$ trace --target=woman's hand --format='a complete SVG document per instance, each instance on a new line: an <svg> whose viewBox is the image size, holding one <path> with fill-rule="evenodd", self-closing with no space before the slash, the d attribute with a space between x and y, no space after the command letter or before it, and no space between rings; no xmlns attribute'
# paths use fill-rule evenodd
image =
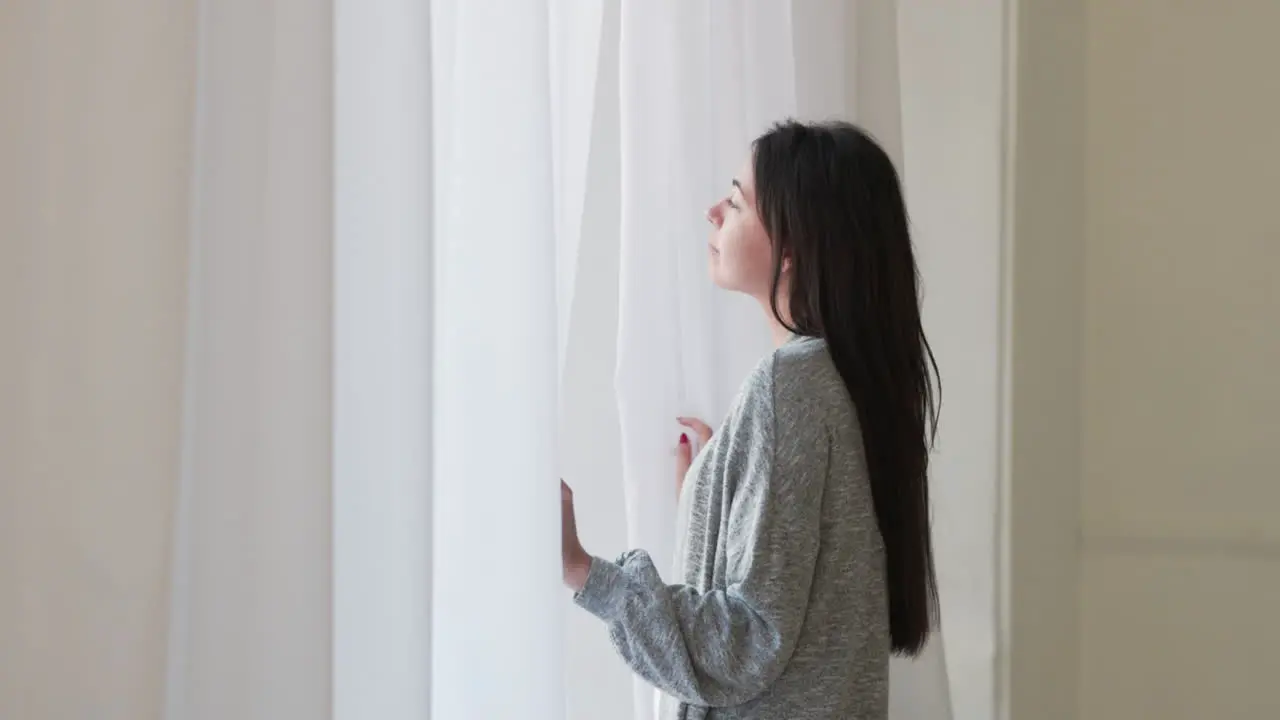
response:
<svg viewBox="0 0 1280 720"><path fill-rule="evenodd" d="M572 490L562 479L561 484L562 518L562 563L563 581L565 585L576 592L580 592L585 586L591 563L591 557L584 549L578 537Z"/></svg>
<svg viewBox="0 0 1280 720"><path fill-rule="evenodd" d="M692 445L687 434L682 434L676 449L677 464L676 471L676 497L680 496L685 478L691 466L693 457ZM702 421L695 418L681 417L676 420L682 425L694 432L698 439L699 447L705 447L710 440L713 433L712 428Z"/></svg>

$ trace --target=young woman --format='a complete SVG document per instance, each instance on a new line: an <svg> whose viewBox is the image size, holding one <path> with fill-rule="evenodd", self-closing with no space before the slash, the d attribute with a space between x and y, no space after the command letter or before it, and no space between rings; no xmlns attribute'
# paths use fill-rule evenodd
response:
<svg viewBox="0 0 1280 720"><path fill-rule="evenodd" d="M631 550L614 563L589 555L578 541L570 488L562 485L564 578L579 605L606 622L615 647L632 669L664 693L663 720L882 720L887 717L889 654L916 654L924 645L936 618L937 596L930 535L927 464L936 418L936 365L921 326L916 267L899 179L889 157L866 133L851 125L786 123L761 136L727 196L710 209L709 266L714 284L759 299L778 346L746 380L736 404L718 433L693 420L683 420L706 444L691 466L687 437L676 447L685 476L680 491L679 584L664 584L647 553Z"/></svg>

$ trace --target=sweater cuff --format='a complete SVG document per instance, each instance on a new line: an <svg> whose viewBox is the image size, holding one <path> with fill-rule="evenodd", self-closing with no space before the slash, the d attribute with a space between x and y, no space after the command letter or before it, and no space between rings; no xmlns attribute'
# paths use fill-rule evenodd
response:
<svg viewBox="0 0 1280 720"><path fill-rule="evenodd" d="M621 566L597 557L592 557L591 563L586 582L582 590L574 594L575 603L593 615L605 621L611 620L615 615L620 603L616 593L626 581Z"/></svg>

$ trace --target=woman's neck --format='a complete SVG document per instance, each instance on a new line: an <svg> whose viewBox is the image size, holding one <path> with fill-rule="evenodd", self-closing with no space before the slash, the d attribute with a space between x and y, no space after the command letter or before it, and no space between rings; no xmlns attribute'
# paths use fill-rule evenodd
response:
<svg viewBox="0 0 1280 720"><path fill-rule="evenodd" d="M777 302L777 315L767 297L757 298L763 309L775 347L780 347L788 342L794 336L787 326L793 326L790 315L786 292L780 292Z"/></svg>

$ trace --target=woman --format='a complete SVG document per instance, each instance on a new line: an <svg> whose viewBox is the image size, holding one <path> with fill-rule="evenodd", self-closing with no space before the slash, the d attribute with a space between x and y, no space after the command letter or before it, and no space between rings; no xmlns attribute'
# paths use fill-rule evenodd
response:
<svg viewBox="0 0 1280 720"><path fill-rule="evenodd" d="M778 346L750 375L724 425L713 437L702 423L685 420L707 442L689 468L689 441L683 437L676 450L687 473L680 494L679 584L665 585L646 552L628 551L615 563L590 556L578 541L570 488L562 486L564 580L579 605L606 622L615 647L633 670L664 692L663 719L882 720L887 717L889 654L914 655L924 646L936 616L937 598L930 534L927 468L930 441L936 427L935 364L921 325L915 262L899 180L890 158L868 135L852 125L785 123L760 137L727 197L710 209L709 266L714 284L759 299Z"/></svg>

